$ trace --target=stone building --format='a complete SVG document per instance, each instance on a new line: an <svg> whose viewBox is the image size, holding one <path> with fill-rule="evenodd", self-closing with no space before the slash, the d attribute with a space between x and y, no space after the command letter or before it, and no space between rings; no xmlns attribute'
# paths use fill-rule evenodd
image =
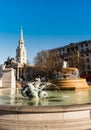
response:
<svg viewBox="0 0 91 130"><path fill-rule="evenodd" d="M58 56L59 53L60 58L64 58L63 59L68 61L69 63L70 61L72 58L72 56L74 61L79 60L77 61L79 65L80 60L80 56L81 57L83 61L81 65L82 65L83 71L84 69L83 74L85 74L90 75L91 73L91 40L88 40L84 41L76 43L71 43L65 46L57 48L51 50L49 50L53 52L53 56L55 51L56 52ZM56 66L60 66L60 60L59 60L53 65ZM75 60L74 55L76 55L76 59Z"/></svg>

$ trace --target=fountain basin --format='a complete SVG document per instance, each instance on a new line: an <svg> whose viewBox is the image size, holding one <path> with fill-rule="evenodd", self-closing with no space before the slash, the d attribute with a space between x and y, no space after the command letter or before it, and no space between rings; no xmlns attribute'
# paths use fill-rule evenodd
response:
<svg viewBox="0 0 91 130"><path fill-rule="evenodd" d="M91 100L90 96L91 94L91 90L89 89L86 90L86 89L74 91L62 91L62 95L56 91L51 91L52 93L48 99L44 99L43 102L42 106L40 106L41 101L38 104L36 100L35 106L31 105L31 101L27 99L22 98L21 95L15 94L14 96L15 91L12 89L0 89L1 90L0 103L0 130L43 130L78 130L86 130L91 128ZM57 104L50 104L51 102L55 102ZM3 96L3 104L1 104L2 100L1 100ZM26 100L27 104L23 103L24 100L24 103ZM57 96L60 98L56 99L56 97ZM54 94L56 94L55 97L54 99ZM47 104L44 103L46 102ZM63 105L62 103L63 101Z"/></svg>
<svg viewBox="0 0 91 130"><path fill-rule="evenodd" d="M0 129L5 130L41 130L69 130L74 129L72 130L82 129L80 130L90 129L91 127L91 104L86 104L82 105L78 104L80 105L76 105L52 106L37 106L39 107L31 106L13 106L1 105L0 108Z"/></svg>
<svg viewBox="0 0 91 130"><path fill-rule="evenodd" d="M89 88L90 86L87 84L86 79L82 78L76 78L68 79L64 78L66 79L56 79L50 80L51 83L56 85L57 86L61 89L69 90L68 89L70 90L79 89ZM50 88L51 88L51 87L50 86Z"/></svg>
<svg viewBox="0 0 91 130"><path fill-rule="evenodd" d="M87 83L85 78L80 78L79 74L79 70L76 68L62 68L61 71L61 78L57 78L50 80L51 83L56 85L57 86L61 89L69 90L68 89L70 90L79 89L89 88L90 87ZM51 90L51 87L50 88Z"/></svg>

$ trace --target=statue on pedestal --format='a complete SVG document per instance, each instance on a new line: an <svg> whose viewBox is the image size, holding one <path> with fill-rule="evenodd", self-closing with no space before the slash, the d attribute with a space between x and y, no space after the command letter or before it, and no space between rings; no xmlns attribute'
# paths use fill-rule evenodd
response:
<svg viewBox="0 0 91 130"><path fill-rule="evenodd" d="M66 60L65 61L64 59L62 68L67 68L67 64L68 64Z"/></svg>

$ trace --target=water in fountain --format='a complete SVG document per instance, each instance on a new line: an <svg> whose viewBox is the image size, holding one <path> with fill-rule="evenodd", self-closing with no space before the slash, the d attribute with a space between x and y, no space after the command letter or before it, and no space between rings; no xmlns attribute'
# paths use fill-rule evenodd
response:
<svg viewBox="0 0 91 130"><path fill-rule="evenodd" d="M83 89L75 91L73 90L69 90L65 91L63 90L61 91L63 96L63 97L59 94L61 93L55 90L53 91L50 90L46 91L48 93L49 97L47 98L40 98L38 99L32 98L30 101L28 97L23 97L20 92L20 88L16 94L16 90L15 93L15 95L13 92L12 96L10 93L12 92L9 92L14 90L6 89L1 90L0 88L0 104L3 105L8 105L23 106L46 106L61 105L65 105L78 104L91 103L91 89Z"/></svg>
<svg viewBox="0 0 91 130"><path fill-rule="evenodd" d="M50 85L48 86L52 85L57 88L57 89L60 93L63 98L63 95L60 88L56 85L52 83L46 83L46 86Z"/></svg>

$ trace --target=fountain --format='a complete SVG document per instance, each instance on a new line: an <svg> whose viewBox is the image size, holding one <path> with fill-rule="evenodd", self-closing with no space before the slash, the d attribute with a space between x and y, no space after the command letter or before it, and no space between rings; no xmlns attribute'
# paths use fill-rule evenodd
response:
<svg viewBox="0 0 91 130"><path fill-rule="evenodd" d="M71 90L80 89L88 88L91 86L88 86L88 85L85 78L80 78L79 74L79 70L76 68L67 67L67 63L68 62L64 61L63 66L61 70L61 78L57 78L50 80L50 82L56 85L62 90L62 89L65 90L69 90L67 89Z"/></svg>
<svg viewBox="0 0 91 130"><path fill-rule="evenodd" d="M25 84L21 89L21 90L18 88L14 89L13 87L1 88L0 89L0 130L51 130L78 130L76 129L83 130L90 130L91 128L91 89L80 89L78 90L77 88L88 88L88 86L84 80L80 78L79 77L79 72L77 68L67 68L66 66L66 62L65 65L62 69L62 75L60 79L55 79L50 82L52 83L43 83L39 80L41 79L36 79L34 82ZM57 90L51 90L53 89L47 90L44 88L49 85L51 89L51 85L55 86ZM63 91L65 90L59 91L62 87L66 89L72 88L71 89L75 88L75 92L74 90ZM59 85L60 89L57 89ZM18 91L15 90L19 89L18 90Z"/></svg>

